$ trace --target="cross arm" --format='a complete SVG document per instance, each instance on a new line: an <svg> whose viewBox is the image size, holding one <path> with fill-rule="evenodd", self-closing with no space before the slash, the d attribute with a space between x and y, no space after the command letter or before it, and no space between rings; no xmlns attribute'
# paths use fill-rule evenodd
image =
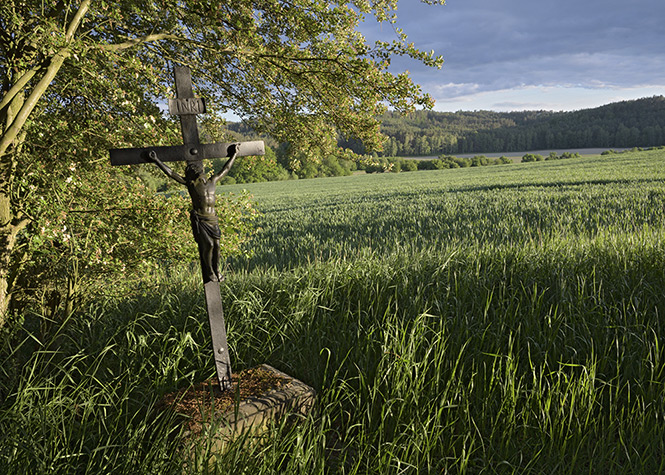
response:
<svg viewBox="0 0 665 475"><path fill-rule="evenodd" d="M110 154L111 164L115 166L145 163L153 163L149 156L150 151L154 151L162 162L173 161L198 160L228 157L232 155L233 150L229 150L233 145L237 146L237 151L236 156L240 156L265 155L265 147L263 141L251 141L247 142L218 143L172 146L114 149L110 150Z"/></svg>

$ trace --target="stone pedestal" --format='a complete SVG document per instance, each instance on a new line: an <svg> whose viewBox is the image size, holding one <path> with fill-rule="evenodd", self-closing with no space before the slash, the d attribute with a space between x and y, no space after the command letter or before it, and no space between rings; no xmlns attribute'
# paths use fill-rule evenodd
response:
<svg viewBox="0 0 665 475"><path fill-rule="evenodd" d="M261 394L251 396L235 402L232 406L219 410L213 400L199 401L197 429L185 433L187 457L197 469L213 461L216 456L223 453L228 444L242 437L249 443L261 443L271 425L277 425L285 418L292 418L297 424L297 417L307 415L313 407L315 399L315 390L300 381L268 365L263 364L257 369L270 373L278 382L275 387Z"/></svg>

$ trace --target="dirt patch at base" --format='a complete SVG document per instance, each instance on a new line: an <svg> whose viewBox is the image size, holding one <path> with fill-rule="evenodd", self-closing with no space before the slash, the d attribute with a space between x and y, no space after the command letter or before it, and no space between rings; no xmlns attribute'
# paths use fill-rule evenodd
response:
<svg viewBox="0 0 665 475"><path fill-rule="evenodd" d="M209 419L212 413L220 414L230 410L238 403L249 398L258 397L281 388L288 383L289 379L284 378L260 367L256 367L232 374L232 387L225 391L221 391L217 379L213 378L195 385L189 388L166 394L159 405L164 409L169 408L179 414L186 416L187 429L192 436L200 433L204 425Z"/></svg>

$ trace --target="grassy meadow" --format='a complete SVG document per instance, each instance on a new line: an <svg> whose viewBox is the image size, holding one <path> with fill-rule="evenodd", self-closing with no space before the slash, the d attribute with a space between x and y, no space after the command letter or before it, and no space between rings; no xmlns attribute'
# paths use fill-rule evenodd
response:
<svg viewBox="0 0 665 475"><path fill-rule="evenodd" d="M229 260L222 290L234 370L266 362L312 385L319 393L315 412L294 426L276 425L264 445L234 444L209 473L660 473L665 469L665 153L664 149L595 157L486 167L225 186L220 191L250 190L261 212L251 256ZM197 269L184 265L148 279L140 289L127 289L56 325L28 318L17 337L3 338L0 419L0 473L183 473L179 417L156 407L162 395L214 375L202 289ZM207 458L205 440L198 455Z"/></svg>

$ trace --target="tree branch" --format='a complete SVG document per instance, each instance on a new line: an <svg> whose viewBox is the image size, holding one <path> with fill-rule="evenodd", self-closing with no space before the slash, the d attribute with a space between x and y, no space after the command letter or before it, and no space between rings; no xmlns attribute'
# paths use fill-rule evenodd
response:
<svg viewBox="0 0 665 475"><path fill-rule="evenodd" d="M101 45L101 50L112 51L117 51L127 49L141 44L163 40L167 39L174 40L183 40L183 38L176 35L166 33L150 34L140 38L132 38L125 42L121 43Z"/></svg>
<svg viewBox="0 0 665 475"><path fill-rule="evenodd" d="M122 43L108 44L99 46L101 49L107 51L118 51L128 49L138 45L155 42L163 40L173 40L173 41L190 43L194 44L201 48L219 52L232 52L236 50L229 48L220 49L218 48L207 47L196 41L185 37L167 33L156 33L137 38L132 38Z"/></svg>
<svg viewBox="0 0 665 475"><path fill-rule="evenodd" d="M18 223L14 225L10 231L8 238L8 243L9 241L12 245L10 248L12 247L18 233L28 225L31 221L29 218L22 218Z"/></svg>
<svg viewBox="0 0 665 475"><path fill-rule="evenodd" d="M36 68L28 71L24 73L21 77L10 89L3 97L0 103L0 110L1 110L10 103L13 99L27 84L37 72L39 70Z"/></svg>
<svg viewBox="0 0 665 475"><path fill-rule="evenodd" d="M3 135L0 141L0 156L4 155L8 148L14 141L18 135L31 113L61 67L69 53L68 48L62 48L52 59L43 77L37 84L29 96L24 103L21 109Z"/></svg>
<svg viewBox="0 0 665 475"><path fill-rule="evenodd" d="M69 46L75 33L82 21L89 8L91 0L84 0L75 14L66 31L65 37L67 45L59 51L53 56L45 73L41 79L35 86L11 124L3 134L0 140L0 156L4 155L9 147L16 139L28 118L60 69L65 60L70 55Z"/></svg>

